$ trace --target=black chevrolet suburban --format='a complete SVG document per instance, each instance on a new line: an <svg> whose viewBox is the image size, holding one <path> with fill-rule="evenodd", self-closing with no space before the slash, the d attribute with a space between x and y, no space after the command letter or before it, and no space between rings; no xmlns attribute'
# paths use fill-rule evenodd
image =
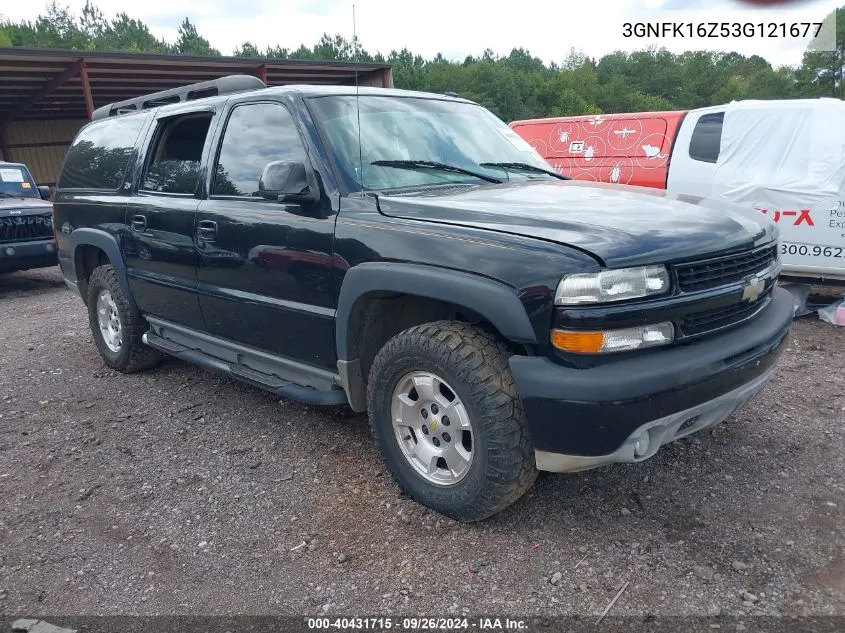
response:
<svg viewBox="0 0 845 633"><path fill-rule="evenodd" d="M57 249L52 226L52 205L50 201L50 189L46 186L37 186L25 164L0 161L0 273L5 273L36 268L55 266L57 262Z"/></svg>
<svg viewBox="0 0 845 633"><path fill-rule="evenodd" d="M501 121L478 104L451 96L374 88L299 86L267 88L255 77L233 76L104 106L74 140L60 175L54 208L60 265L67 283L87 305L93 339L106 363L122 373L144 370L167 354L309 404L349 406L368 415L383 459L399 486L420 503L462 521L482 520L512 504L532 485L539 470L566 472L651 458L662 445L720 423L761 390L773 372L794 314L790 294L779 287L778 230L770 220L700 198L679 199L665 192L570 181L560 176Z"/></svg>

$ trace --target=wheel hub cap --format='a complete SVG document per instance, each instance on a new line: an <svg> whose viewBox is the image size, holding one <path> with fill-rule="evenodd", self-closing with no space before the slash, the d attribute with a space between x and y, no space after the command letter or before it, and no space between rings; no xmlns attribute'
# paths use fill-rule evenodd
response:
<svg viewBox="0 0 845 633"><path fill-rule="evenodd" d="M104 341L109 350L113 352L119 352L122 346L122 329L117 307L112 295L108 290L103 290L98 294L96 308L99 328Z"/></svg>
<svg viewBox="0 0 845 633"><path fill-rule="evenodd" d="M428 482L444 486L454 485L463 479L468 472L473 458L473 432L468 413L456 393L444 380L429 372L412 372L403 377L398 383L393 394L391 412L395 436L404 456L411 466Z"/></svg>

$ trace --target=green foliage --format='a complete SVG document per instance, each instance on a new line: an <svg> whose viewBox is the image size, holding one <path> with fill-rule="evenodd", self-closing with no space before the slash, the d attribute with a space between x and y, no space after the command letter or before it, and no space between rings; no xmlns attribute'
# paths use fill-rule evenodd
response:
<svg viewBox="0 0 845 633"><path fill-rule="evenodd" d="M313 47L302 45L294 49L278 46L261 49L247 41L234 51L234 56L255 58L386 62L392 65L395 87L440 93L453 92L484 105L504 120L585 114L688 109L743 99L767 99L827 96L842 98L843 67L845 63L845 6L836 14L837 52L806 52L800 66L774 68L760 55L693 51L676 54L655 47L632 52L616 51L596 60L572 49L559 63L546 64L521 47L501 58L488 48L480 56L452 62L439 54L428 60L406 49L385 55L365 51L359 41L325 33ZM170 44L153 36L146 25L122 12L110 20L88 0L78 17L53 0L35 22L0 20L0 46L12 46L90 50L113 50L200 55L221 55L186 17L180 26L176 43Z"/></svg>
<svg viewBox="0 0 845 633"><path fill-rule="evenodd" d="M206 56L221 56L218 50L211 47L209 41L198 34L196 27L190 22L189 18L186 17L178 29L179 36L174 46L174 52L185 55Z"/></svg>
<svg viewBox="0 0 845 633"><path fill-rule="evenodd" d="M811 96L836 96L843 98L842 86L843 72L845 68L845 6L838 10L836 17L836 51L807 51L804 55L802 64L798 71L798 80L805 92Z"/></svg>
<svg viewBox="0 0 845 633"><path fill-rule="evenodd" d="M235 57L252 58L257 58L262 57L262 54L256 46L250 42L245 42L233 52Z"/></svg>
<svg viewBox="0 0 845 633"><path fill-rule="evenodd" d="M110 22L109 27L97 43L97 49L139 52L146 52L165 53L170 51L170 46L154 37L146 25L136 19L132 19L126 13L120 13Z"/></svg>
<svg viewBox="0 0 845 633"><path fill-rule="evenodd" d="M18 23L0 20L0 46L12 46L32 48L48 48L82 50L103 50L164 53L173 52L173 47L153 36L146 25L139 20L130 18L126 13L120 13L111 20L106 19L101 11L87 0L79 18L70 13L67 7L62 7L53 2L46 7L45 12L38 16L35 23L24 21Z"/></svg>

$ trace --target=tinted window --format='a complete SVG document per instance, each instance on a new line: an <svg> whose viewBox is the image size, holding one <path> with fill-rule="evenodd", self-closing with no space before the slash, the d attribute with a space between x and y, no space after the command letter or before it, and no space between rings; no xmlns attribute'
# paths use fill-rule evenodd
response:
<svg viewBox="0 0 845 633"><path fill-rule="evenodd" d="M272 161L284 160L305 162L306 154L293 119L289 112L281 105L265 103L239 105L232 111L225 130L217 164L212 191L213 195L258 196L258 184L265 166Z"/></svg>
<svg viewBox="0 0 845 633"><path fill-rule="evenodd" d="M163 121L156 133L155 140L148 157L141 188L146 191L167 193L194 194L196 190L201 159L212 115L192 115Z"/></svg>
<svg viewBox="0 0 845 633"><path fill-rule="evenodd" d="M76 188L116 190L122 185L126 170L138 136L144 123L145 117L129 115L115 118L92 124L81 131L69 149L57 188Z"/></svg>
<svg viewBox="0 0 845 633"><path fill-rule="evenodd" d="M705 162L716 163L720 152L720 147L724 114L722 111L718 113L706 114L698 120L694 129L690 143L689 154L691 158Z"/></svg>

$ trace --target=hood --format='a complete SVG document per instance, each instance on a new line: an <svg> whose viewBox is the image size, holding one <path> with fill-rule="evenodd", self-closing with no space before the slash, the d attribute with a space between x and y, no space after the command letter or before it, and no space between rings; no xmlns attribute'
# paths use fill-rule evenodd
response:
<svg viewBox="0 0 845 633"><path fill-rule="evenodd" d="M18 216L44 214L52 212L52 203L38 198L9 198L4 196L0 196L0 217L14 217Z"/></svg>
<svg viewBox="0 0 845 633"><path fill-rule="evenodd" d="M655 189L578 181L551 181L541 180L445 191L431 191L415 195L379 197L379 209L388 216L424 221L474 227L549 241L576 248L594 256L604 265L612 267L680 261L718 253L749 249L775 240L778 236L776 225L762 214L723 202L675 194Z"/></svg>

